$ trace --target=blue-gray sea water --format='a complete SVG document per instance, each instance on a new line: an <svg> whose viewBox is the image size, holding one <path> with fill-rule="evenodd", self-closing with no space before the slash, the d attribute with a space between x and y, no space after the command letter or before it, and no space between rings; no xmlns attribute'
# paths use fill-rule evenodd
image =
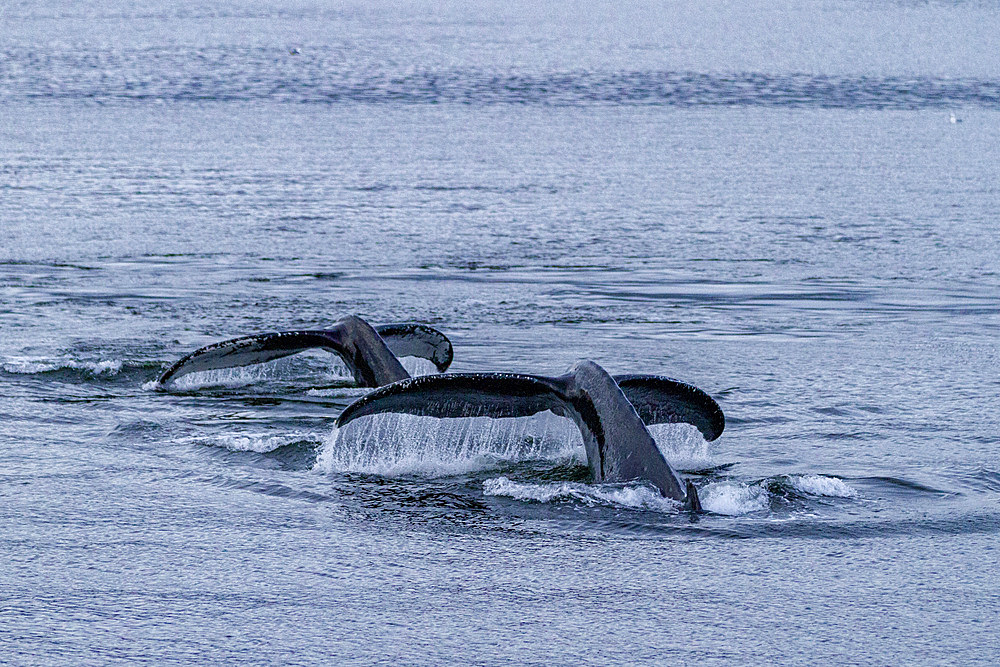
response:
<svg viewBox="0 0 1000 667"><path fill-rule="evenodd" d="M996 664L1000 647L1000 6L989 1L827 0L498 2L145 1L126 3L9 0L0 4L0 663L571 664ZM554 416L497 421L375 417L336 432L337 414L361 394L330 355L316 352L263 366L191 376L167 392L153 382L170 363L200 346L249 333L323 327L352 312L378 323L420 320L446 332L455 344L454 371L513 371L558 375L580 359L593 359L614 373L657 373L693 383L717 398L728 419L724 436L710 444L684 425L655 427L658 445L699 489L706 513L687 513L641 484L589 484L579 432Z"/></svg>

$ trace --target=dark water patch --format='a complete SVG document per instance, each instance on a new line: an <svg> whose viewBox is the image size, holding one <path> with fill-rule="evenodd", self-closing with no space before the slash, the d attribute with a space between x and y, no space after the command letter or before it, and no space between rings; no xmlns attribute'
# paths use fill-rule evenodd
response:
<svg viewBox="0 0 1000 667"><path fill-rule="evenodd" d="M878 432L854 430L855 431L848 431L830 432L818 434L819 437L825 440L836 441L859 441L876 440L885 437Z"/></svg>
<svg viewBox="0 0 1000 667"><path fill-rule="evenodd" d="M0 267L4 266L21 267L35 267L47 269L57 268L58 269L72 269L80 271L102 271L106 267L93 266L63 262L53 262L18 260L4 260L0 262Z"/></svg>
<svg viewBox="0 0 1000 667"><path fill-rule="evenodd" d="M120 423L111 430L109 437L127 440L137 439L142 440L157 438L163 430L163 425L157 422L141 419L124 423Z"/></svg>
<svg viewBox="0 0 1000 667"><path fill-rule="evenodd" d="M143 253L139 256L143 258L164 259L172 260L185 259L214 259L228 255L228 253L218 252L187 252L165 253Z"/></svg>
<svg viewBox="0 0 1000 667"><path fill-rule="evenodd" d="M985 513L976 513L954 517L908 519L845 521L806 518L782 521L763 521L747 522L741 525L713 526L707 519L690 525L685 528L695 534L726 539L768 539L855 540L879 538L896 539L901 536L935 535L948 536L983 534L995 534L1000 532L1000 515ZM658 530L660 526L651 526L649 530Z"/></svg>
<svg viewBox="0 0 1000 667"><path fill-rule="evenodd" d="M300 439L265 451L239 450L226 449L218 446L219 442L207 441L202 443L219 452L222 458L231 463L289 471L306 471L311 469L315 463L322 442L314 439Z"/></svg>
<svg viewBox="0 0 1000 667"><path fill-rule="evenodd" d="M76 404L94 404L109 401L120 398L118 395L108 394L94 394L84 397L79 397L63 396L44 399L45 402L58 404L61 403L69 405Z"/></svg>
<svg viewBox="0 0 1000 667"><path fill-rule="evenodd" d="M851 410L847 408L829 406L831 407L824 407L814 408L813 411L819 414L836 417L841 417L851 415Z"/></svg>
<svg viewBox="0 0 1000 667"><path fill-rule="evenodd" d="M720 477L725 472L736 466L739 462L730 462L703 468L683 468L679 471L687 475L710 478Z"/></svg>
<svg viewBox="0 0 1000 667"><path fill-rule="evenodd" d="M995 492L1000 492L1000 471L990 469L982 467L971 473L963 476L962 482L973 489L980 491Z"/></svg>
<svg viewBox="0 0 1000 667"><path fill-rule="evenodd" d="M493 523L499 518L489 512L489 507L479 491L479 485L468 478L454 478L444 482L434 482L424 479L392 478L355 473L334 476L331 480L347 502L368 516L394 516L408 522L414 520L420 522L432 519L445 519L479 523Z"/></svg>
<svg viewBox="0 0 1000 667"><path fill-rule="evenodd" d="M391 192L396 191L400 188L394 185L383 183L374 183L376 184L357 186L349 186L345 189L361 192Z"/></svg>
<svg viewBox="0 0 1000 667"><path fill-rule="evenodd" d="M444 264L444 268L456 269L462 271L482 271L503 272L516 267L510 265L490 264L474 260L454 260Z"/></svg>
<svg viewBox="0 0 1000 667"><path fill-rule="evenodd" d="M282 470L309 470L314 466L319 450L323 443L315 440L300 440L279 447L262 455L267 459L276 462Z"/></svg>
<svg viewBox="0 0 1000 667"><path fill-rule="evenodd" d="M586 482L591 479L591 474L587 465L571 460L553 462L552 460L529 460L498 465L490 471L490 477L499 474L508 476L519 481L535 481L540 482L557 481Z"/></svg>
<svg viewBox="0 0 1000 667"><path fill-rule="evenodd" d="M301 500L312 503L322 503L337 502L338 498L336 496L319 493L305 489L296 489L280 483L267 481L236 479L220 475L215 476L197 478L198 481L220 488L248 491L278 498L294 500Z"/></svg>
<svg viewBox="0 0 1000 667"><path fill-rule="evenodd" d="M951 495L951 492L939 489L911 480L894 477L869 477L867 478L857 478L857 481L868 481L877 484L883 484L888 485L898 490L926 494L931 494L939 496L946 496Z"/></svg>
<svg viewBox="0 0 1000 667"><path fill-rule="evenodd" d="M779 415L775 415L763 417L744 417L726 414L726 424L731 426L736 425L763 424L783 424L793 422L797 420ZM776 409L782 406L772 406Z"/></svg>
<svg viewBox="0 0 1000 667"><path fill-rule="evenodd" d="M217 102L265 100L293 103L359 104L555 105L759 106L796 108L907 109L963 107L1000 108L1000 80L922 76L841 76L794 73L777 75L754 72L703 72L656 70L620 71L502 71L472 68L409 70L380 69L378 65L355 69L339 52L317 51L291 56L285 50L265 48L204 48L197 51L153 48L112 50L8 49L0 53L0 99L84 100L103 103L128 101Z"/></svg>

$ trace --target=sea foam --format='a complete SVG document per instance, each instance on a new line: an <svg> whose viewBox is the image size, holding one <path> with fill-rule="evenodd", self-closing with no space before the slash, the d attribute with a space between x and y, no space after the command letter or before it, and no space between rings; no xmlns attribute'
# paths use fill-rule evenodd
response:
<svg viewBox="0 0 1000 667"><path fill-rule="evenodd" d="M39 374L66 369L75 370L82 370L93 376L114 376L120 372L123 364L122 360L79 361L66 357L53 358L30 357L10 357L0 364L4 371L15 374Z"/></svg>
<svg viewBox="0 0 1000 667"><path fill-rule="evenodd" d="M789 481L796 489L809 495L845 498L853 498L857 496L857 491L838 478L818 475L802 475L800 476L790 476Z"/></svg>
<svg viewBox="0 0 1000 667"><path fill-rule="evenodd" d="M543 483L525 483L513 481L504 476L486 480L483 484L483 493L488 496L505 496L518 500L542 503L551 503L565 501L575 501L590 505L601 505L668 512L675 512L682 507L680 503L664 497L656 490L645 485L629 485L619 486L586 484L575 482Z"/></svg>

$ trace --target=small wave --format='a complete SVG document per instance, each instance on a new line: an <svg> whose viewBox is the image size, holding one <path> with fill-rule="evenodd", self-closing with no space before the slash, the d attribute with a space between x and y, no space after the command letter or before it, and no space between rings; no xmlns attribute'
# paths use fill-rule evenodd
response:
<svg viewBox="0 0 1000 667"><path fill-rule="evenodd" d="M357 472L387 476L417 475L434 477L461 474L494 468L502 463L536 460L563 460L584 455L580 438L568 421L543 415L522 419L499 419L479 418L456 420L445 420L407 415L378 415L359 419L343 429L335 429L327 438L315 468L323 472Z"/></svg>
<svg viewBox="0 0 1000 667"><path fill-rule="evenodd" d="M199 436L184 439L180 441L200 445L216 447L236 452L246 452L269 453L286 446L304 442L320 442L322 437L313 433L292 432L283 434L259 433L221 434L207 437Z"/></svg>
<svg viewBox="0 0 1000 667"><path fill-rule="evenodd" d="M484 494L492 496L504 496L523 501L543 503L574 501L590 505L603 504L619 507L675 512L682 506L678 502L662 497L656 490L644 485L630 485L616 486L587 484L576 482L530 483L516 482L503 476L484 481ZM770 510L772 498L766 481L750 484L729 480L708 484L698 491L703 508L710 513L729 516L737 516ZM793 478L793 483L805 493L816 496L855 497L856 492L838 479L812 475Z"/></svg>
<svg viewBox="0 0 1000 667"><path fill-rule="evenodd" d="M766 488L760 485L748 485L733 481L725 481L708 484L698 491L699 498L704 509L712 513L733 516L742 515L765 510L769 508L770 496Z"/></svg>
<svg viewBox="0 0 1000 667"><path fill-rule="evenodd" d="M100 376L109 377L117 375L122 369L123 364L122 360L107 360L92 362L79 361L64 357L58 358L10 357L2 363L3 371L14 374L42 374L65 370L83 371L87 374L95 377Z"/></svg>
<svg viewBox="0 0 1000 667"><path fill-rule="evenodd" d="M656 490L644 485L611 486L607 485L591 485L575 482L568 482L540 484L515 482L504 476L486 480L483 484L484 494L490 496L504 496L523 501L546 503L574 501L590 505L603 505L633 509L651 510L675 513L681 508L681 504L662 496Z"/></svg>
<svg viewBox="0 0 1000 667"><path fill-rule="evenodd" d="M830 497L849 498L857 497L857 491L850 487L842 480L838 478L815 475L803 475L801 476L789 476L789 481L796 489L809 495Z"/></svg>
<svg viewBox="0 0 1000 667"><path fill-rule="evenodd" d="M699 495L703 508L712 513L735 516L768 510L772 501L785 495L789 486L800 494L816 497L855 498L859 494L841 479L819 475L794 475L776 477L749 484L728 480L711 483L699 490Z"/></svg>

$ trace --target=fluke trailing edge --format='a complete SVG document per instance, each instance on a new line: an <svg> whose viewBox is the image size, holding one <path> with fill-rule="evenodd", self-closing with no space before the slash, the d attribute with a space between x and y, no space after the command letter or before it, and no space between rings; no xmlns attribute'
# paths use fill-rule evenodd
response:
<svg viewBox="0 0 1000 667"><path fill-rule="evenodd" d="M413 356L429 359L441 373L450 365L453 357L452 344L445 335L428 326L410 323L385 325L374 328L359 316L348 316L336 322L330 329L318 330L275 332L242 337L206 346L180 359L161 375L158 381L162 386L189 373L259 364L295 354L309 349L320 348L340 356L358 384L365 387L376 387L410 377L396 357Z"/></svg>
<svg viewBox="0 0 1000 667"><path fill-rule="evenodd" d="M701 389L667 378L643 375L611 376L593 361L580 361L567 374L556 377L502 373L475 373L426 376L401 380L375 390L348 406L338 419L338 426L343 426L359 417L386 412L449 418L485 416L496 418L529 416L546 410L574 420L582 435L590 468L596 482L650 481L666 497L685 502L693 509L701 509L694 486L689 482L685 485L660 452L646 427L655 423L688 423L697 427L708 441L720 436L725 426L724 414L716 402Z"/></svg>

